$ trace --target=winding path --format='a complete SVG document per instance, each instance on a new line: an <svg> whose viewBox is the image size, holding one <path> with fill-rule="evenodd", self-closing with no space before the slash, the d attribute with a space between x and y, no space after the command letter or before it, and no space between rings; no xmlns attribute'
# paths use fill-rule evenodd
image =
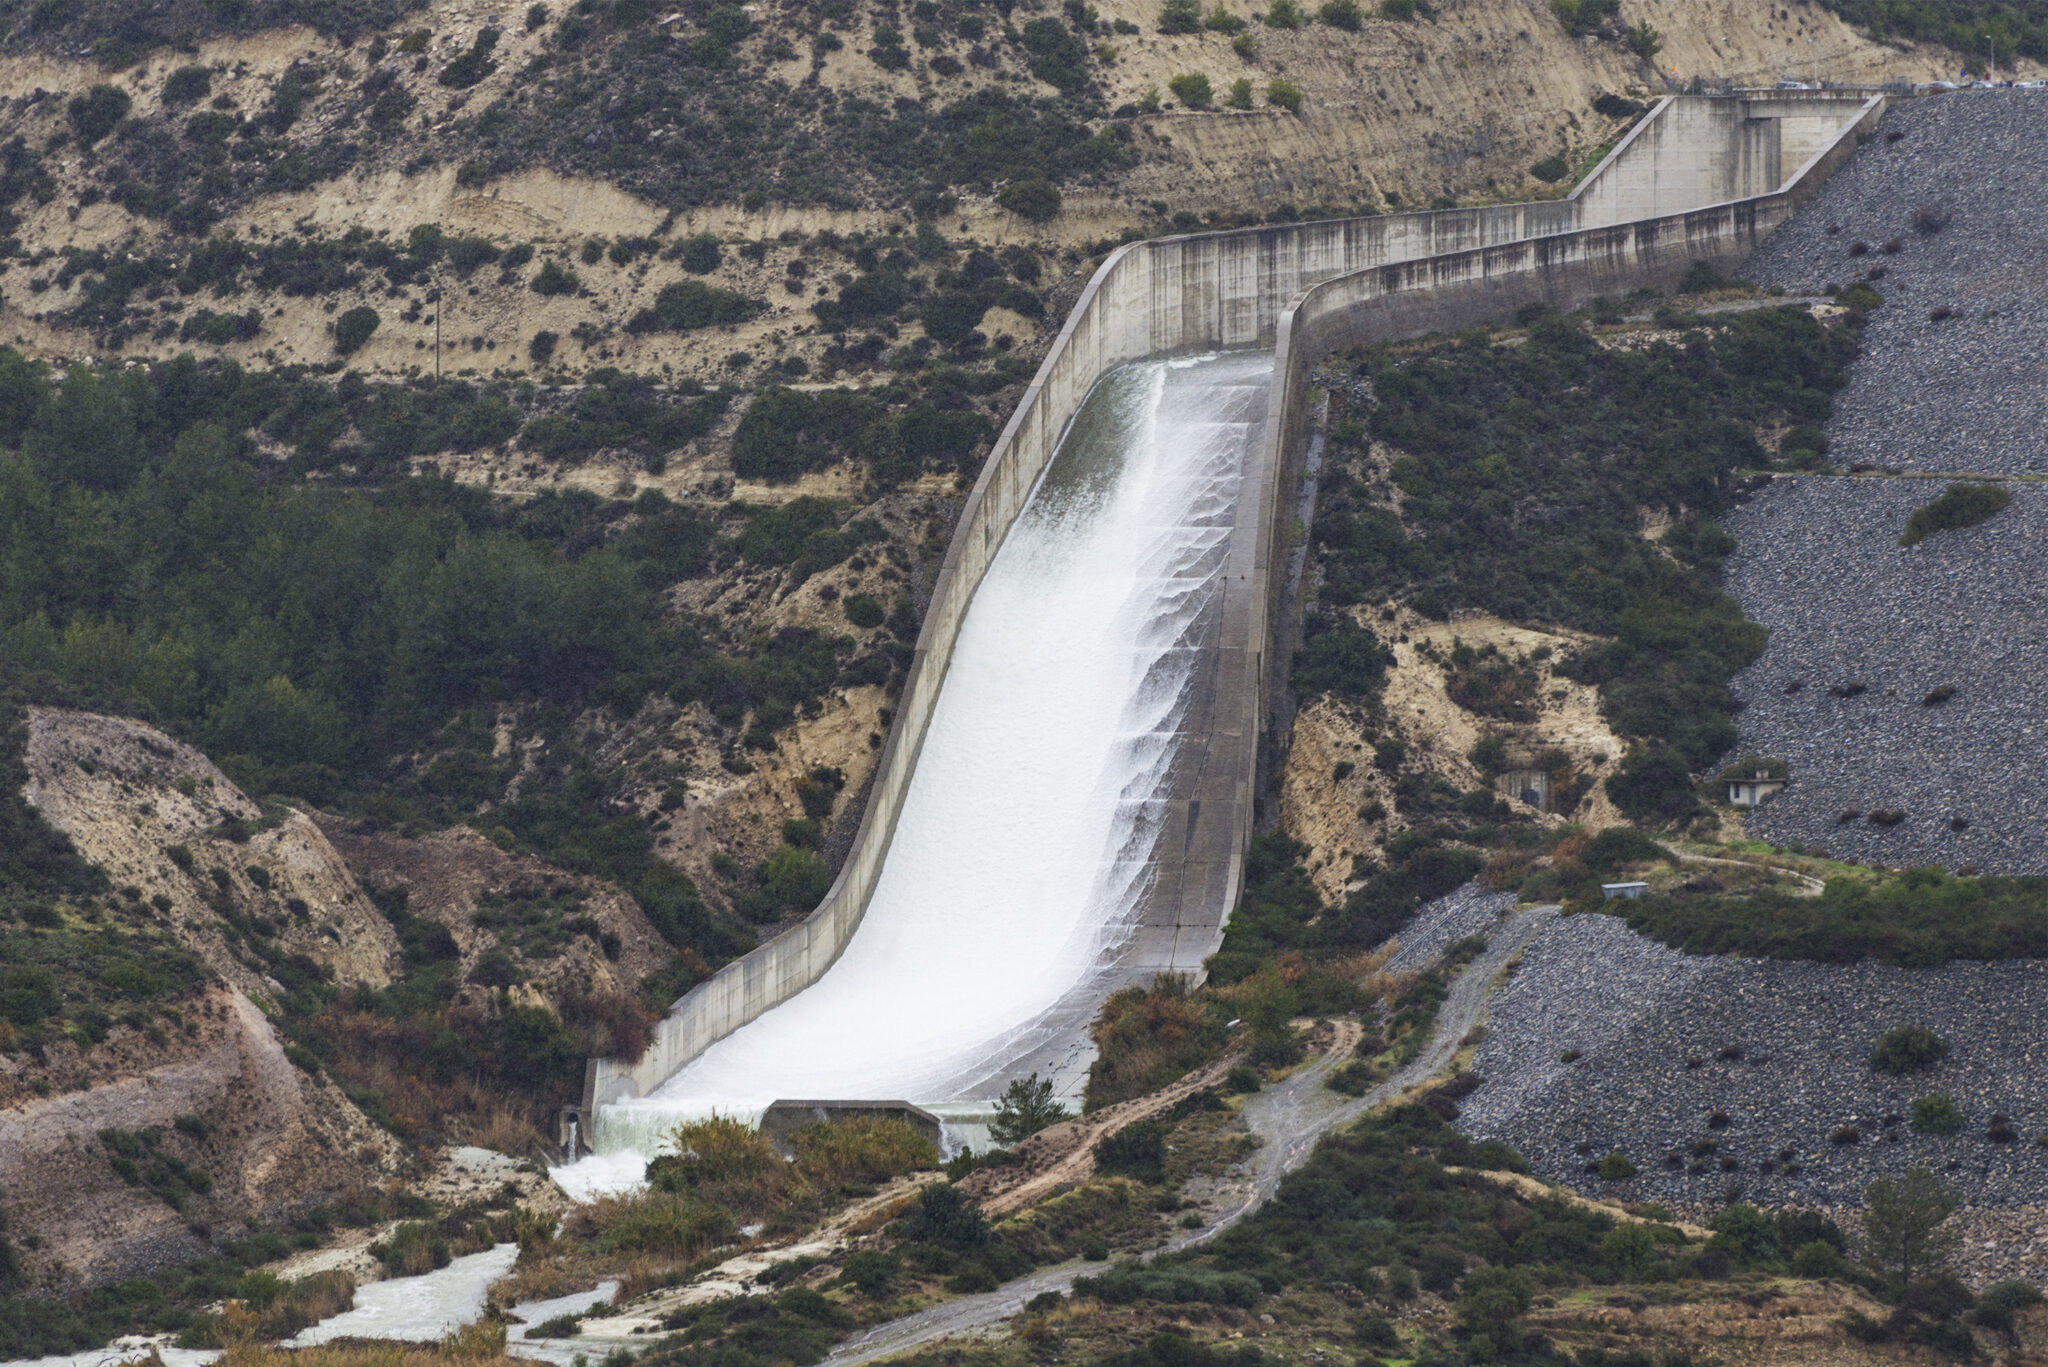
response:
<svg viewBox="0 0 2048 1367"><path fill-rule="evenodd" d="M1549 906L1519 909L1492 930L1487 949L1455 980L1427 1045L1416 1059L1374 1090L1359 1098L1346 1098L1322 1085L1324 1074L1343 1060L1344 1050L1333 1049L1270 1088L1248 1098L1242 1114L1250 1130L1266 1142L1245 1161L1251 1173L1239 1199L1198 1230L1186 1232L1145 1257L1188 1249L1208 1242L1263 1205L1272 1196L1283 1178L1306 1160L1321 1136L1429 1079L1451 1062L1467 1032L1482 1019L1488 994L1502 968L1560 909ZM825 1361L825 1367L853 1367L910 1351L937 1340L976 1332L1019 1313L1030 1299L1047 1291L1067 1292L1079 1277L1101 1271L1103 1264L1067 1263L1015 1280L994 1291L953 1300L876 1327L844 1342Z"/></svg>

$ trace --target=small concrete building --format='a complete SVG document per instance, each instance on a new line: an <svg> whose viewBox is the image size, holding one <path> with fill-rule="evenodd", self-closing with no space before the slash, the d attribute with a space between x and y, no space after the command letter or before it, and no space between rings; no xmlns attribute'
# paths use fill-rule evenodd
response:
<svg viewBox="0 0 2048 1367"><path fill-rule="evenodd" d="M1728 800L1733 806L1759 807L1788 785L1785 779L1771 777L1765 770L1757 770L1750 778L1728 780Z"/></svg>
<svg viewBox="0 0 2048 1367"><path fill-rule="evenodd" d="M1643 881L1628 881L1630 882L1607 883L1601 885L1604 899L1623 897L1633 900L1639 899L1645 895L1649 885Z"/></svg>
<svg viewBox="0 0 2048 1367"><path fill-rule="evenodd" d="M1749 756L1735 762L1722 771L1718 778L1727 784L1727 800L1731 806L1754 808L1759 807L1786 787L1789 780L1788 767L1783 760L1765 759Z"/></svg>

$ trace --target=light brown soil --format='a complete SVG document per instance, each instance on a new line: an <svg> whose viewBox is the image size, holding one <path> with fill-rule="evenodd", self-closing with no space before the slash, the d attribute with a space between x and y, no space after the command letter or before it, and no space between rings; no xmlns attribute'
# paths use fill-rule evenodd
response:
<svg viewBox="0 0 2048 1367"><path fill-rule="evenodd" d="M143 1049L140 1040L127 1040L126 1064L103 1060L94 1086L45 1098L20 1098L0 1111L0 1187L8 1197L9 1232L17 1242L39 1235L41 1248L27 1255L35 1279L51 1276L73 1285L114 1279L170 1259L196 1258L206 1249L194 1227L230 1228L244 1219L270 1219L380 1178L398 1164L397 1144L362 1117L329 1081L314 1082L290 1063L268 1019L243 993L223 987L180 1010L192 1033L171 1033L166 1044ZM98 1136L103 1129L141 1130L161 1129L165 1151L211 1175L214 1186L179 1213L144 1186L129 1186L117 1175ZM203 1139L178 1131L175 1120L197 1115L211 1130ZM122 1058L125 1030L93 1054Z"/></svg>
<svg viewBox="0 0 2048 1367"><path fill-rule="evenodd" d="M667 964L672 953L630 896L602 880L571 875L531 857L505 852L471 828L459 826L415 839L391 832L357 832L346 822L323 818L321 828L359 876L373 886L403 888L408 894L407 911L445 924L462 952L465 975L498 939L472 922L484 892L569 885L584 898L580 912L620 939L618 957L609 960L583 937L572 939L561 955L529 962L534 985L553 995L568 991L630 994L642 978ZM469 997L488 998L494 989L473 986L463 989Z"/></svg>
<svg viewBox="0 0 2048 1367"><path fill-rule="evenodd" d="M237 951L222 934L222 920L205 902L219 887L213 871L220 870L236 903L274 920L278 944L333 969L336 982L380 986L389 983L398 943L389 925L371 906L347 865L312 819L294 809L277 825L240 843L211 833L226 819L257 822L260 809L199 751L137 721L47 708L29 709L27 799L120 887L134 887L144 900L161 894L172 904L164 914L210 968L259 1001L282 994L255 960ZM181 867L172 856L176 846L189 852L190 868ZM251 869L267 874L269 887L258 886Z"/></svg>
<svg viewBox="0 0 2048 1367"><path fill-rule="evenodd" d="M1025 223L982 193L966 193L946 232L987 245L1031 243L1056 256L1053 275L1084 273L1076 248L1134 227L1153 235L1170 229L1151 202L1177 210L1269 213L1283 204L1381 207L1390 192L1411 207L1443 194L1514 199L1553 195L1527 168L1558 150L1578 156L1609 140L1618 126L1590 111L1595 95L1641 87L1651 71L1613 41L1570 38L1549 14L1491 0L1450 0L1430 23L1371 20L1355 35L1313 24L1290 33L1253 24L1254 55L1238 56L1226 34L1158 35L1153 0L1105 0L1101 17L1137 22L1140 34L1114 38L1115 60L1094 67L1109 106L1138 102L1181 72L1205 72L1221 93L1240 75L1254 85L1256 109L1165 110L1133 120L1136 165L1105 186L1069 185L1065 210L1048 225ZM446 280L438 367L448 373L533 373L525 345L541 329L562 335L556 365L618 364L636 372L761 381L766 359L799 354L815 364L826 342L807 313L819 283L844 264L824 256L802 295L783 290L784 232L877 232L906 220L900 208L707 205L678 213L670 230L770 242L764 261L728 260L709 282L766 300L767 311L748 323L690 334L628 337L617 328L683 272L671 261L584 265L570 256L585 238L650 234L669 214L607 183L534 167L472 187L457 186L454 164L404 171L438 134L511 89L553 29L527 33L518 0L433 0L388 34L428 29L427 68L444 66L487 23L501 28L497 72L466 92L405 71L400 80L419 101L402 136L343 177L305 190L268 195L235 211L220 228L261 243L305 231L325 236L357 227L401 237L418 223L537 246L575 266L582 293L543 299L519 280L501 286L490 266L466 281ZM1818 71L1831 80L1928 79L1953 71L1953 54L1870 42L1815 5L1722 5L1693 0L1645 0L1630 12L1663 35L1662 72L1763 81ZM138 120L170 118L159 97L165 75L192 61L214 68L213 91L257 111L288 64L301 60L361 74L365 51L299 28L204 42L195 56L161 50L125 73L32 49L0 55L0 96L18 101L0 125L41 145L62 127L62 98L20 103L35 91L66 93L105 80L129 92ZM370 372L436 372L434 308L408 324L397 317L418 288L395 300L367 287L318 300L248 292L231 305L266 315L261 337L216 348L173 340L129 343L130 356L214 351L246 361L313 362L330 358L333 313L365 302L385 314L382 326L350 364ZM60 193L46 206L25 206L20 237L33 248L149 246L162 229L108 201L80 205L85 180L75 152L52 159ZM828 56L818 80L844 95L947 102L990 84L988 72L936 77L920 61L904 72L883 72L854 42ZM10 286L0 311L0 335L45 355L74 358L92 351L92 338L52 316L77 301L78 286L31 291ZM349 80L331 74L290 137L329 135ZM1006 332L1033 355L1060 324L1057 309L1042 323L1008 314L984 321L990 339ZM1299 116L1265 105L1264 87L1282 77L1306 93ZM997 42L1000 70L1012 85L1034 88L1017 49ZM771 74L794 83L809 74L805 58L771 65ZM586 343L568 336L581 324L600 331ZM726 362L736 351L754 359L735 371ZM1249 17L1247 0L1225 5Z"/></svg>
<svg viewBox="0 0 2048 1367"><path fill-rule="evenodd" d="M1419 768L1469 792L1485 780L1467 756L1482 736L1496 733L1522 749L1561 748L1595 777L1610 771L1626 748L1600 715L1598 690L1556 674L1557 659L1593 639L1561 628L1536 629L1476 613L1458 613L1448 622L1435 622L1402 609L1393 619L1355 608L1356 619L1388 642L1395 656L1384 694L1386 724L1408 746L1407 768ZM1311 850L1305 862L1325 899L1340 899L1349 886L1354 856L1376 857L1385 840L1405 828L1392 793L1394 776L1375 768L1371 721L1363 709L1326 696L1310 703L1298 714L1281 782L1281 825ZM1458 640L1475 647L1490 645L1519 658L1548 645L1552 657L1528 662L1537 679L1538 717L1531 723L1509 724L1475 714L1449 698L1441 660ZM1625 822L1596 781L1574 812L1534 815L1545 824L1578 823L1594 831ZM1379 800L1390 815L1379 823L1362 820L1360 808ZM1343 762L1354 766L1342 779L1334 775ZM1423 654L1425 642L1439 658Z"/></svg>

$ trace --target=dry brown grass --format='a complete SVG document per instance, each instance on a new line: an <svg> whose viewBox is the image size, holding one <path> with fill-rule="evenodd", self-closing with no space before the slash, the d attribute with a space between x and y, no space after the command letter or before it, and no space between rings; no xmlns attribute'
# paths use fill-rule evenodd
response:
<svg viewBox="0 0 2048 1367"><path fill-rule="evenodd" d="M692 1264L664 1258L642 1256L631 1259L617 1275L621 1285L614 1302L621 1303L648 1292L673 1286L685 1279L692 1272Z"/></svg>
<svg viewBox="0 0 2048 1367"><path fill-rule="evenodd" d="M541 1133L525 1115L492 1104L484 1114L454 1123L452 1129L468 1143L518 1157L531 1157L545 1150L546 1142Z"/></svg>
<svg viewBox="0 0 2048 1367"><path fill-rule="evenodd" d="M649 1166L648 1180L655 1189L684 1196L731 1213L742 1222L764 1220L781 1227L795 1220L814 1218L837 1204L846 1188L882 1182L906 1172L936 1167L940 1156L932 1144L904 1121L880 1117L857 1117L835 1124L809 1124L792 1136L793 1162L781 1159L766 1136L738 1121L715 1116L678 1126L669 1139L675 1153L657 1159Z"/></svg>
<svg viewBox="0 0 2048 1367"><path fill-rule="evenodd" d="M505 1326L498 1324L459 1330L438 1348L427 1349L405 1344L355 1341L288 1350L243 1341L227 1349L217 1361L217 1367L446 1367L451 1362L462 1362L467 1367L532 1367L528 1363L505 1354ZM162 1360L152 1357L152 1367Z"/></svg>
<svg viewBox="0 0 2048 1367"><path fill-rule="evenodd" d="M243 1278L243 1299L228 1300L218 1313L201 1315L180 1334L179 1345L190 1348L223 1348L245 1341L267 1341L289 1337L306 1327L353 1308L356 1283L352 1275L341 1271L320 1272L290 1282L259 1271Z"/></svg>
<svg viewBox="0 0 2048 1367"><path fill-rule="evenodd" d="M1222 1034L1180 975L1164 974L1148 989L1129 987L1109 996L1093 1028L1099 1056L1091 1070L1084 1101L1089 1111L1152 1092L1207 1060L1222 1044Z"/></svg>
<svg viewBox="0 0 2048 1367"><path fill-rule="evenodd" d="M492 1298L502 1304L515 1304L528 1301L552 1299L594 1288L599 1278L586 1272L577 1272L557 1257L528 1258L523 1254L512 1272L492 1285Z"/></svg>

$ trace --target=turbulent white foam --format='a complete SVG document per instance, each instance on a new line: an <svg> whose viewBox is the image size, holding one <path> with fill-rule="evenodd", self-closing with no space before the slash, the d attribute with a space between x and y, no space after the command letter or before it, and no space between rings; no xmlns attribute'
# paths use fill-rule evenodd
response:
<svg viewBox="0 0 2048 1367"><path fill-rule="evenodd" d="M1217 598L1248 438L1272 358L1235 356L1124 367L1099 384L978 588L964 622L882 873L864 919L838 962L812 987L713 1046L650 1097L604 1107L592 1135L600 1156L556 1174L588 1191L615 1188L676 1121L716 1112L751 1118L777 1099L864 1098L945 1101L992 1066L1124 938L1145 882L1195 651Z"/></svg>

